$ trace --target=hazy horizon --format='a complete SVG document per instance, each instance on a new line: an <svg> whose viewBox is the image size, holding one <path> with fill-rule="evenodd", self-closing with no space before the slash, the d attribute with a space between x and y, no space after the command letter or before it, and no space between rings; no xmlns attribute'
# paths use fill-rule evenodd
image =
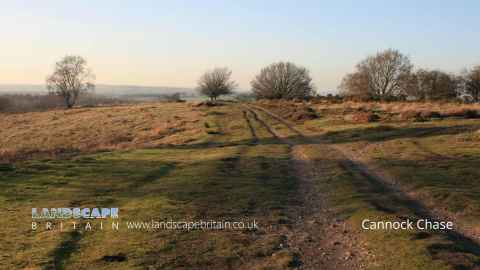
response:
<svg viewBox="0 0 480 270"><path fill-rule="evenodd" d="M119 97L131 95L148 94L158 95L180 93L188 95L196 95L197 93L194 88L159 86L126 85L97 84L93 93L100 95L114 97ZM4 84L0 83L0 94L31 94L35 95L48 93L48 91L45 84Z"/></svg>
<svg viewBox="0 0 480 270"><path fill-rule="evenodd" d="M476 47L480 40L478 31L480 3L476 1L424 1L420 3L411 0L398 3L378 1L306 1L298 2L276 1L201 1L137 1L128 3L84 1L80 2L50 1L5 2L0 12L0 23L4 25L2 45L0 52L0 84L44 84L45 77L52 71L55 62L68 53L85 57L96 76L97 84L193 88L202 73L215 67L229 67L233 72L233 79L239 83L239 89L246 90L250 89L249 83L262 67L276 61L290 61L309 68L318 93L334 92L345 74L352 71L356 63L366 56L388 48L394 48L409 56L416 67L431 68L458 73L463 69L480 63L480 52Z"/></svg>

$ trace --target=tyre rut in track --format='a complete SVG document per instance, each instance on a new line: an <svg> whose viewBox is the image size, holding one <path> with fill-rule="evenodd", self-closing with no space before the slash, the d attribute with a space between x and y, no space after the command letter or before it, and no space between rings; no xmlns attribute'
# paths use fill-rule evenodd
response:
<svg viewBox="0 0 480 270"><path fill-rule="evenodd" d="M246 111L250 112L254 119L263 127L275 138L289 146L290 155L296 178L300 181L297 193L297 201L301 202L301 205L291 206L289 210L289 216L294 220L290 230L286 233L287 237L288 247L291 251L299 255L301 263L300 269L363 269L363 263L359 256L352 256L355 251L358 255L359 246L351 245L353 235L345 233L345 224L340 220L336 219L328 209L323 197L315 191L315 177L320 174L318 166L309 158L305 151L308 146L290 139L278 132L264 119L260 116L257 108L248 106ZM293 130L297 135L302 134L297 130Z"/></svg>
<svg viewBox="0 0 480 270"><path fill-rule="evenodd" d="M248 111L244 110L243 112L242 110L244 120L245 120L249 129L250 133L252 137L252 141L254 144L258 142L258 137L251 121L251 120L248 115L249 113Z"/></svg>
<svg viewBox="0 0 480 270"><path fill-rule="evenodd" d="M409 210L414 214L416 218L420 218L432 220L449 220L444 217L436 215L420 201L408 195L391 179L386 178L383 173L378 173L367 165L356 159L348 152L338 146L331 146L321 141L309 138L287 121L279 116L261 107L255 106L249 106L253 110L260 111L287 127L291 131L304 140L306 144L320 144L324 147L325 151L329 151L334 153L338 156L342 166L347 170L352 172L352 175L359 175L364 179L369 182L370 185L378 187L378 191L384 194L388 194L395 202ZM465 233L457 229L444 232L438 232L455 245L462 245L467 253L477 256L480 256L480 244L476 241L472 237ZM462 265L457 265L455 260L451 261L448 258L444 260L455 267L462 267ZM476 262L473 267L480 267L480 262ZM434 257L435 252L431 252ZM398 217L403 219L406 217Z"/></svg>

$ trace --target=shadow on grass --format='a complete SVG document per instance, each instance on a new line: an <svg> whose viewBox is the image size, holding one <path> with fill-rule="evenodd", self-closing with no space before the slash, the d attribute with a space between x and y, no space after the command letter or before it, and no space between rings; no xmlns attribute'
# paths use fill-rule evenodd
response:
<svg viewBox="0 0 480 270"><path fill-rule="evenodd" d="M45 269L61 270L66 269L65 266L66 263L73 253L79 250L78 242L81 240L82 236L78 231L73 231L68 233L66 239L54 250L52 254L53 258L53 265L45 267Z"/></svg>
<svg viewBox="0 0 480 270"><path fill-rule="evenodd" d="M156 160L114 159L101 160L95 159L56 161L51 164L29 168L25 171L27 178L39 176L38 185L49 186L53 189L62 188L44 176L51 173L54 177L66 178L76 184L71 199L81 194L81 198L102 197L114 198L113 202L133 200L141 200L143 196L153 195L167 198L179 206L188 205L192 217L230 217L251 216L271 212L275 209L283 209L292 204L289 199L297 187L297 183L291 175L289 159L285 157L245 156L246 147L256 143L250 139L231 143L212 143L178 146L165 146L158 149L158 155L162 155L161 148L170 149L196 149L206 151L222 151L222 147L240 146L240 150L229 156L211 160L204 160L183 164L180 152L177 162L163 162ZM408 212L415 218L431 218L432 216L424 206L415 201L410 200L371 176L354 169L360 176L351 175L357 190L374 209L403 218ZM334 142L348 142L352 140L367 140L374 141L413 137L432 136L447 134L457 134L468 131L470 127L458 126L451 128L389 128L382 130L378 128L354 129L309 139L316 140L328 140L333 136L341 138ZM480 248L477 243L455 232L436 233L447 242L431 244L428 249L433 257L438 257L458 269L480 266L479 261L471 258L480 256ZM78 247L81 237L80 233L73 233L54 250L53 255L56 269L61 269ZM258 139L255 146L284 144L276 139ZM349 160L338 160L350 172L354 166ZM351 136L352 132L366 133L360 137ZM21 179L21 170L13 173ZM9 179L10 185L15 185L15 179ZM289 139L302 139L297 136ZM217 257L217 263L223 259ZM385 132L380 137L379 132Z"/></svg>
<svg viewBox="0 0 480 270"><path fill-rule="evenodd" d="M132 184L129 188L129 190L133 191L142 187L143 186L153 182L167 176L167 175L175 169L175 164L171 163L167 163L163 164L159 163L158 168L148 172L142 177L138 180L133 183Z"/></svg>
<svg viewBox="0 0 480 270"><path fill-rule="evenodd" d="M355 128L337 131L331 131L321 135L304 137L299 135L290 136L284 139L295 140L307 139L312 142L320 141L330 143L350 143L363 141L372 142L378 142L406 138L424 138L433 136L450 135L454 135L461 134L478 130L480 126L468 125L461 125L445 127L396 127L385 125L379 125L381 126ZM243 140L231 142L208 142L195 144L175 145L171 145L167 144L153 147L155 149L195 149L216 148L237 146L257 144L269 145L284 144L283 142L275 138L257 138L256 136L252 139Z"/></svg>
<svg viewBox="0 0 480 270"><path fill-rule="evenodd" d="M386 184L375 175L370 172L367 173L364 168L360 167L349 160L338 160L342 167L352 175L351 179L356 182L352 185L358 193L363 195L363 200L367 202L371 207L377 211L382 212L388 215L394 215L401 220L410 220L415 222L420 219L436 220L433 214L420 202L409 198L402 193L390 186ZM430 244L427 249L431 256L436 259L442 260L456 269L475 269L480 266L480 245L472 239L469 238L454 230L447 230L445 231L429 231L428 234L432 236L436 236L443 240L439 243ZM421 235L416 238L411 240L422 240L430 236ZM425 232L419 232L420 235Z"/></svg>
<svg viewBox="0 0 480 270"><path fill-rule="evenodd" d="M322 138L334 143L348 143L361 141L374 142L386 141L390 140L406 138L421 138L433 136L450 135L455 135L478 130L478 126L461 125L446 127L402 127L402 128L385 125L380 125L380 126L361 128L356 128L338 131L331 131L326 133Z"/></svg>
<svg viewBox="0 0 480 270"><path fill-rule="evenodd" d="M24 196L39 205L54 206L60 202L75 202L75 206L119 207L122 212L122 205L129 205L128 212L124 211L122 218L129 218L130 212L137 218L150 219L157 216L161 218L175 217L207 220L219 217L223 220L243 220L258 217L268 220L273 213L284 211L296 187L296 182L289 169L290 162L284 150L278 150L279 154L264 154L254 146L232 148L226 152L222 149L203 149L199 151L175 151L149 150L147 155L139 156L145 151L118 153L83 156L68 160L39 161L20 164L15 172L8 177L0 175L0 188L6 188L0 194L10 198ZM220 256L216 257L212 252L219 247L212 248L211 243L201 243L187 238L181 246L196 243L198 249L206 253L205 259L196 257L187 250L183 255L187 258L195 258L187 261L191 268L208 268L211 262L215 265L227 265L226 259L233 260L232 265L239 265L241 259L233 253L231 257ZM65 239L51 253L53 262L49 269L66 269L71 257L78 249L83 234L75 232L64 235ZM254 251L249 251L248 246L263 241L263 236L254 237L242 233L237 238L246 243L239 253L254 257ZM160 253L166 256L164 251L152 250L147 261L158 262ZM185 154L210 155L214 158L185 159ZM268 244L266 248L268 255L279 245ZM162 161L162 156L169 152L168 162ZM179 266L173 258L172 265ZM101 263L116 263L109 261L105 260ZM11 190L23 190L16 193ZM238 241L233 238L227 241ZM7 183L2 179L9 179ZM215 269L225 268L220 266Z"/></svg>

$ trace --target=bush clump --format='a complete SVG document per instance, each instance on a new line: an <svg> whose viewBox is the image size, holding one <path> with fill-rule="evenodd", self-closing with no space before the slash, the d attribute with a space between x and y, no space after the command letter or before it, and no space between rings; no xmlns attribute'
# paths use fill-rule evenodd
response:
<svg viewBox="0 0 480 270"><path fill-rule="evenodd" d="M426 110L428 111L421 111L420 113L420 117L422 117L424 119L434 119L434 118L438 119L442 119L443 117L439 112L435 111L430 111Z"/></svg>
<svg viewBox="0 0 480 270"><path fill-rule="evenodd" d="M410 110L400 113L399 117L401 119L399 120L406 121L421 122L426 121L426 118L422 116L422 113L418 111Z"/></svg>
<svg viewBox="0 0 480 270"><path fill-rule="evenodd" d="M267 100L260 100L257 104L270 110L282 117L292 121L301 122L305 121L319 118L319 116L315 110L303 102L302 101L284 100L277 100L273 101Z"/></svg>
<svg viewBox="0 0 480 270"><path fill-rule="evenodd" d="M345 116L344 119L347 121L357 123L366 123L377 122L381 119L380 116L374 113L370 112L355 112L357 113L350 114Z"/></svg>
<svg viewBox="0 0 480 270"><path fill-rule="evenodd" d="M479 118L480 116L479 112L477 110L467 109L461 109L459 110L453 110L446 113L446 116L449 117L457 117L461 118L472 119Z"/></svg>

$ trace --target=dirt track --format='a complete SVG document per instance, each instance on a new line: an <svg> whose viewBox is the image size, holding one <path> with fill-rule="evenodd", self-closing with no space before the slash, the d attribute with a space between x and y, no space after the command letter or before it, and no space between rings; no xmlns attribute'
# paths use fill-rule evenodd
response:
<svg viewBox="0 0 480 270"><path fill-rule="evenodd" d="M290 146L290 153L296 175L300 182L297 200L303 203L297 207L290 208L290 215L296 221L292 225L292 230L287 233L289 248L300 256L300 269L363 269L365 264L362 260L362 256L353 256L366 252L363 248L356 244L356 235L347 232L345 224L340 220L336 219L329 211L325 201L321 194L316 193L313 187L314 178L318 173L319 166L305 153L305 149L308 145L290 139L278 131L259 115L258 111L263 111L261 108L249 106L247 110L253 116L254 120L259 122L270 134L279 140ZM290 130L299 135L304 136L294 127L285 122ZM270 112L266 111L269 116Z"/></svg>
<svg viewBox="0 0 480 270"><path fill-rule="evenodd" d="M369 166L356 159L347 151L338 146L332 146L322 141L316 141L306 136L292 124L275 114L261 107L249 105L248 110L272 135L290 146L291 157L297 178L301 181L298 196L303 205L292 210L292 215L296 216L296 221L288 237L290 248L298 252L301 262L300 269L362 269L366 267L367 251L358 242L358 236L347 230L341 220L337 220L328 210L328 206L321 194L315 193L312 185L319 167L318 161L312 160L305 152L305 147L320 146L323 151L332 151L338 156L342 166L356 177L360 177L371 185L378 187L378 191L388 195L397 204L410 210L418 218L427 218L431 220L449 220L448 217L441 216L426 208L422 202L406 194L388 175ZM468 253L476 254L480 252L480 246L468 232L468 231L456 230L443 233L444 237L450 241L469 247ZM269 117L271 121L275 121L287 127L289 131L295 135L295 139L278 132L263 117ZM454 267L458 266L455 261L446 260Z"/></svg>

